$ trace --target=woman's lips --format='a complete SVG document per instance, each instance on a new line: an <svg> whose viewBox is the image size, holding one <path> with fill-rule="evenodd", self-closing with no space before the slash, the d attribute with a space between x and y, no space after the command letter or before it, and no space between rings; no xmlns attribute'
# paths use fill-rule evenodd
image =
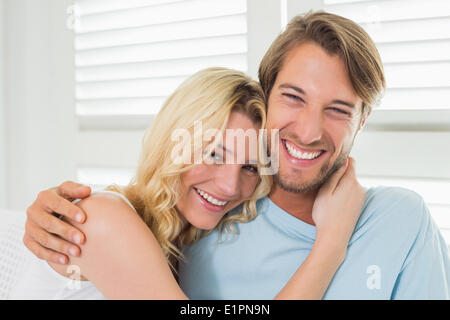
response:
<svg viewBox="0 0 450 320"><path fill-rule="evenodd" d="M194 187L194 192L197 197L199 201L208 211L217 212L222 212L228 203L228 201L226 204L222 205L216 205L210 202L201 196L197 190L199 190L198 189Z"/></svg>

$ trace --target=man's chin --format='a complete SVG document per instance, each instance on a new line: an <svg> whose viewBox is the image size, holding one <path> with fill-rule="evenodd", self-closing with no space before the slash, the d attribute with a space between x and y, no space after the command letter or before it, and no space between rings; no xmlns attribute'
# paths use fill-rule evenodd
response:
<svg viewBox="0 0 450 320"><path fill-rule="evenodd" d="M311 181L305 181L300 184L298 180L293 182L291 177L289 178L279 173L280 174L274 175L274 183L278 185L282 189L287 192L294 193L306 193L318 190L322 185L324 183L324 179L319 178Z"/></svg>
<svg viewBox="0 0 450 320"><path fill-rule="evenodd" d="M279 171L278 174L274 175L274 181L279 187L285 191L293 193L306 193L316 191L341 167L343 162L340 158L338 162L337 160L333 165L324 165L317 174L313 177L308 178L301 175L301 172L291 173L282 172L282 170Z"/></svg>

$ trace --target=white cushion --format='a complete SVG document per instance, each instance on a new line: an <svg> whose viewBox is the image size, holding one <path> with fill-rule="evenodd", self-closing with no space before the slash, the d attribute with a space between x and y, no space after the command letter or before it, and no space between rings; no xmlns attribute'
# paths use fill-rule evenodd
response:
<svg viewBox="0 0 450 320"><path fill-rule="evenodd" d="M12 289L26 267L28 259L30 259L31 254L23 243L24 226L26 218L25 212L16 212L4 209L0 209L0 300L8 299Z"/></svg>

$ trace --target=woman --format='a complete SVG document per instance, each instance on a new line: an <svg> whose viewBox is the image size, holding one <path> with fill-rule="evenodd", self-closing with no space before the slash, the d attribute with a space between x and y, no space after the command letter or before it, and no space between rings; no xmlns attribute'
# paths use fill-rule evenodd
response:
<svg viewBox="0 0 450 320"><path fill-rule="evenodd" d="M24 298L92 299L105 297L111 299L187 299L178 285L176 277L176 262L183 258L179 249L196 241L209 230L216 228L223 232L233 231L233 223L246 222L256 217L256 201L270 192L271 181L269 176L259 176L260 162L242 139L230 141L225 129L243 133L249 129L258 130L265 126L265 109L263 95L257 83L240 72L219 68L212 68L198 72L183 83L168 99L144 137L142 151L136 175L133 181L125 188L109 187L110 192L94 194L76 204L86 212L88 219L84 224L72 223L85 233L87 241L82 247L82 256L71 259L71 268L53 263L45 263L31 269L13 297ZM348 185L354 183L352 164L343 167L322 187L314 207L313 217L316 223L318 237L308 258L276 297L282 299L320 299L324 293L335 272L344 259L348 241L359 216L364 198L364 192L349 192ZM219 128L218 134L199 144L195 127L200 119L203 131ZM173 139L173 132L184 129L188 134L181 144ZM83 280L67 285L67 278L74 272ZM196 153L205 155L202 163L194 163ZM182 154L178 159L174 150L182 150ZM234 150L245 149L243 154ZM74 285L79 290L70 290ZM235 213L227 215L233 208ZM320 234L328 234L323 239Z"/></svg>

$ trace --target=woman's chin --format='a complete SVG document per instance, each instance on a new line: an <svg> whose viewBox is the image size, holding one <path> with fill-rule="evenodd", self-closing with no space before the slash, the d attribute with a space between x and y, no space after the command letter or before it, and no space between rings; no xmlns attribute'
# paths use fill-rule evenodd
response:
<svg viewBox="0 0 450 320"><path fill-rule="evenodd" d="M199 229L207 231L214 229L218 224L220 220L221 219L209 219L207 218L203 219L199 219L198 214L196 218L197 219L187 219L190 224L196 228Z"/></svg>
<svg viewBox="0 0 450 320"><path fill-rule="evenodd" d="M209 231L217 227L218 223L218 222L216 223L209 223L191 224L198 229L205 230L205 231Z"/></svg>

